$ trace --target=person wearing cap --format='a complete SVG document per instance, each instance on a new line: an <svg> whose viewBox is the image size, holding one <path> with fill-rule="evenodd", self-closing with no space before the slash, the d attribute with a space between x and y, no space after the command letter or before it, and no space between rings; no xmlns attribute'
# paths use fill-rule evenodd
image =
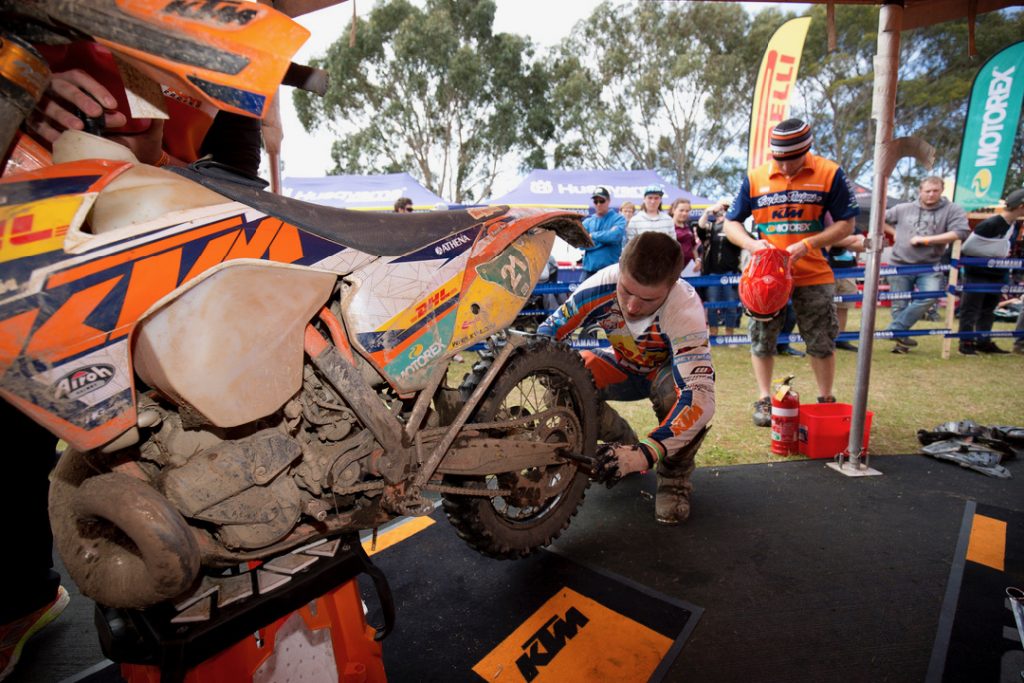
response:
<svg viewBox="0 0 1024 683"><path fill-rule="evenodd" d="M884 231L894 240L889 264L897 266L936 266L941 262L949 244L957 240L965 240L970 231L965 210L941 196L945 182L938 176L929 176L920 181L918 201L900 203L885 212ZM898 333L910 330L937 300L935 298L923 299L896 298L891 301L891 322L885 330ZM937 292L944 289L946 278L942 272L932 270L926 273L906 275L899 274L886 276L891 293L904 292ZM905 353L919 344L911 337L893 337L894 344L893 353Z"/></svg>
<svg viewBox="0 0 1024 683"><path fill-rule="evenodd" d="M701 300L691 285L679 279L684 259L674 237L651 231L640 234L626 245L619 263L603 269L579 285L569 299L536 329L538 334L564 340L575 330L598 324L604 331L611 346L580 352L600 394L598 438L606 443L598 449L595 480L611 485L628 474L649 470L657 465L655 516L660 524L679 524L690 515L691 475L695 467L695 458L715 411L715 376L709 347L706 318ZM606 402L650 400L658 423L645 437L639 439L630 425Z"/></svg>
<svg viewBox="0 0 1024 683"><path fill-rule="evenodd" d="M673 219L661 209L664 192L662 186L647 186L644 191L644 199L642 208L627 223L625 240L623 247L632 239L642 232L653 231L663 233L675 239L675 231Z"/></svg>
<svg viewBox="0 0 1024 683"><path fill-rule="evenodd" d="M583 220L583 225L590 235L595 245L584 249L583 264L584 280L598 271L619 261L625 232L626 220L619 212L611 208L609 191L604 187L597 187L592 196L595 213Z"/></svg>
<svg viewBox="0 0 1024 683"><path fill-rule="evenodd" d="M1004 207L993 216L979 223L974 229L972 238L965 242L961 254L966 257L1007 258L1010 252L1010 246L1015 238L1014 231L1016 222L1024 217L1024 187L1007 194ZM966 291L966 286L975 284L1002 285L1009 284L1009 270L971 265L965 265L963 269L965 290L960 301L959 332L991 332L996 308L1002 295L998 292ZM1004 354L1009 352L999 347L990 337L959 339L959 353L966 355L975 355L979 353ZM977 242L986 246L976 247L971 242Z"/></svg>
<svg viewBox="0 0 1024 683"><path fill-rule="evenodd" d="M810 153L813 137L810 125L794 117L781 122L773 128L770 139L771 160L750 172L744 181L726 216L725 232L731 242L753 253L771 245L789 252L794 286L792 301L817 387L818 402L834 402L835 347L838 325L834 296L834 276L822 250L851 235L859 211L852 187L841 167L833 161ZM772 421L770 396L776 343L783 321L782 316L750 318L751 356L759 397L754 406L754 425L768 427ZM752 216L754 236L749 235L742 224ZM833 223L826 227L824 219L826 212L832 215Z"/></svg>

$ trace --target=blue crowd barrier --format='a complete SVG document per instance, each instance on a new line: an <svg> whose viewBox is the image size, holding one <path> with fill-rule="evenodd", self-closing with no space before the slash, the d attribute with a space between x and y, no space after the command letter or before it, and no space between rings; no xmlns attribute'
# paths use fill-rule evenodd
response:
<svg viewBox="0 0 1024 683"><path fill-rule="evenodd" d="M882 266L879 275L915 275L948 271L961 265L1006 269L1024 269L1024 259L1014 258L996 259L964 257L947 264L896 266ZM969 283L949 287L945 290L902 292L877 292L877 301L943 299L947 294L957 296L966 291L1012 294L1024 294L1024 285ZM1005 331L977 332L955 332L946 328L898 331L883 330L874 332L874 339L888 339L921 336L941 336L951 338L1007 337L1024 336L1023 332ZM740 274L727 275L693 276L681 278L695 287L739 284ZM578 287L579 282L540 283L534 290L534 295L571 293ZM712 345L737 345L750 343L748 335L716 335L710 338ZM842 268L833 270L836 279L863 279L865 268ZM724 309L741 307L740 300L704 302L705 309ZM579 349L608 347L606 340L580 340L572 343L573 347ZM863 302L863 293L834 296L835 302ZM550 315L554 310L536 309L524 309L520 315L543 317ZM803 342L799 334L779 335L779 343ZM856 341L860 337L858 332L844 332L837 337L837 341Z"/></svg>

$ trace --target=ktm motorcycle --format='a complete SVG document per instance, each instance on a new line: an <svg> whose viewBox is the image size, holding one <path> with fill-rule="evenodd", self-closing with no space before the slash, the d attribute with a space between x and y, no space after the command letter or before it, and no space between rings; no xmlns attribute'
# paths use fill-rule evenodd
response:
<svg viewBox="0 0 1024 683"><path fill-rule="evenodd" d="M550 542L570 523L590 482L578 466L593 453L596 438L595 385L575 352L546 340L504 333L534 289L557 235L579 247L590 242L576 214L491 207L413 215L374 214L321 207L282 197L194 168L168 170L139 164L103 138L68 131L54 146L53 163L29 172L18 166L0 182L0 395L68 444L51 479L50 513L57 550L82 593L109 607L140 608L189 595L207 578L238 565L273 558L342 532L371 529L399 516L429 514L438 498L459 535L476 550L497 558L519 558ZM47 71L31 44L85 36L102 44L158 82L221 109L258 117L293 67L288 60L308 33L269 6L230 1L124 0L0 0L5 27L16 27L3 38L6 86L4 121L27 114L45 87ZM481 359L457 387L448 385L453 355L484 343Z"/></svg>

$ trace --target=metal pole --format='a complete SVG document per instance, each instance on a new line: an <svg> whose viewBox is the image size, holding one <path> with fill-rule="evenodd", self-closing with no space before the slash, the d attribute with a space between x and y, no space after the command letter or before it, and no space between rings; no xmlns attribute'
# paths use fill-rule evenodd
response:
<svg viewBox="0 0 1024 683"><path fill-rule="evenodd" d="M863 296L862 317L859 339L860 350L857 360L855 392L848 449L852 466L860 466L873 346L881 255L884 243L883 228L886 205L888 179L893 161L891 145L893 138L900 41L900 30L903 8L900 4L886 3L879 11L878 52L874 59L875 74L872 115L876 123L876 134L869 237Z"/></svg>

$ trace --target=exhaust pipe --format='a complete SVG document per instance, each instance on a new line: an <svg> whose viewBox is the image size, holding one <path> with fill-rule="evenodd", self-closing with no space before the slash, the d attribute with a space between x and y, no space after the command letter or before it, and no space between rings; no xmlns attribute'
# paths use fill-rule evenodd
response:
<svg viewBox="0 0 1024 683"><path fill-rule="evenodd" d="M69 449L60 459L52 477L49 504L51 525L57 549L69 573L83 594L107 607L141 609L182 594L193 584L199 573L201 560L198 542L183 516L158 491L138 479L119 473L107 473L89 476L93 471L81 453Z"/></svg>

